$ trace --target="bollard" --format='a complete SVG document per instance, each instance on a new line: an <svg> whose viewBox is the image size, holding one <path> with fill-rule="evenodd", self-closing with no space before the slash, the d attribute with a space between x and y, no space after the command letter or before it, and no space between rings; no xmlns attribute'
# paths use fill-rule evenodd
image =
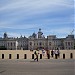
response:
<svg viewBox="0 0 75 75"><path fill-rule="evenodd" d="M42 59L42 54L40 54L40 59Z"/></svg>
<svg viewBox="0 0 75 75"><path fill-rule="evenodd" d="M2 54L2 59L4 59L4 54Z"/></svg>
<svg viewBox="0 0 75 75"><path fill-rule="evenodd" d="M24 59L27 59L27 54L24 54Z"/></svg>
<svg viewBox="0 0 75 75"><path fill-rule="evenodd" d="M11 54L9 54L9 59L11 59Z"/></svg>
<svg viewBox="0 0 75 75"><path fill-rule="evenodd" d="M19 54L17 54L17 59L19 59Z"/></svg>
<svg viewBox="0 0 75 75"><path fill-rule="evenodd" d="M70 59L74 58L73 57L73 53L70 53Z"/></svg>
<svg viewBox="0 0 75 75"><path fill-rule="evenodd" d="M65 54L63 54L63 59L65 59Z"/></svg>
<svg viewBox="0 0 75 75"><path fill-rule="evenodd" d="M34 59L34 54L32 54L32 59Z"/></svg>

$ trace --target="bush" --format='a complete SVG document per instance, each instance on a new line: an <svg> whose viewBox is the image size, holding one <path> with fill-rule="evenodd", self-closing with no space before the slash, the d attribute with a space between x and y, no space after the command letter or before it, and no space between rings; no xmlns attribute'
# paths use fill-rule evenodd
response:
<svg viewBox="0 0 75 75"><path fill-rule="evenodd" d="M0 50L6 50L8 49L4 46L0 46Z"/></svg>

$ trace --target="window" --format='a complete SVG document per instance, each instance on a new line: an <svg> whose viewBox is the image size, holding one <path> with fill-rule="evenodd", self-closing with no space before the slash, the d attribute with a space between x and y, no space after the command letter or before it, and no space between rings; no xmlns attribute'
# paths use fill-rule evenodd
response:
<svg viewBox="0 0 75 75"><path fill-rule="evenodd" d="M65 42L65 43L67 47L67 42Z"/></svg>
<svg viewBox="0 0 75 75"><path fill-rule="evenodd" d="M30 42L30 45L32 45L32 42Z"/></svg>
<svg viewBox="0 0 75 75"><path fill-rule="evenodd" d="M11 41L11 45L12 47L12 43Z"/></svg>
<svg viewBox="0 0 75 75"><path fill-rule="evenodd" d="M14 41L14 45L15 47L15 43Z"/></svg>
<svg viewBox="0 0 75 75"><path fill-rule="evenodd" d="M42 44L40 41L39 45L41 46Z"/></svg>
<svg viewBox="0 0 75 75"><path fill-rule="evenodd" d="M9 43L8 41L8 45L9 47Z"/></svg>
<svg viewBox="0 0 75 75"><path fill-rule="evenodd" d="M70 42L68 42L68 46L70 46Z"/></svg>
<svg viewBox="0 0 75 75"><path fill-rule="evenodd" d="M73 45L72 41L71 44L72 45Z"/></svg>
<svg viewBox="0 0 75 75"><path fill-rule="evenodd" d="M51 46L51 42L49 42L50 47Z"/></svg>

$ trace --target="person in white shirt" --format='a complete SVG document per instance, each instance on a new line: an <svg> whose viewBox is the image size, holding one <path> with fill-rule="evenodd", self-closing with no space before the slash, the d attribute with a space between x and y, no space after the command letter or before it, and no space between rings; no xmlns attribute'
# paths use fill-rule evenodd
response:
<svg viewBox="0 0 75 75"><path fill-rule="evenodd" d="M42 51L43 57L45 54L45 50L43 48Z"/></svg>
<svg viewBox="0 0 75 75"><path fill-rule="evenodd" d="M59 58L58 57L58 50L55 50L55 59Z"/></svg>

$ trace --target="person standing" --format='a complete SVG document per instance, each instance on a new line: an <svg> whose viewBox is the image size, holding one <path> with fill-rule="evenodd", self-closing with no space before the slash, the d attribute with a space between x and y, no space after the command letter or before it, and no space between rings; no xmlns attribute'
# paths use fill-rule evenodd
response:
<svg viewBox="0 0 75 75"><path fill-rule="evenodd" d="M53 48L51 51L51 57L53 57L54 53Z"/></svg>
<svg viewBox="0 0 75 75"><path fill-rule="evenodd" d="M50 50L46 50L47 58L50 59Z"/></svg>
<svg viewBox="0 0 75 75"><path fill-rule="evenodd" d="M60 57L60 52L58 48L57 49L59 59Z"/></svg>
<svg viewBox="0 0 75 75"><path fill-rule="evenodd" d="M55 59L59 58L58 57L58 52L59 51L55 50Z"/></svg>
<svg viewBox="0 0 75 75"><path fill-rule="evenodd" d="M45 50L43 48L42 51L43 57L45 54Z"/></svg>

